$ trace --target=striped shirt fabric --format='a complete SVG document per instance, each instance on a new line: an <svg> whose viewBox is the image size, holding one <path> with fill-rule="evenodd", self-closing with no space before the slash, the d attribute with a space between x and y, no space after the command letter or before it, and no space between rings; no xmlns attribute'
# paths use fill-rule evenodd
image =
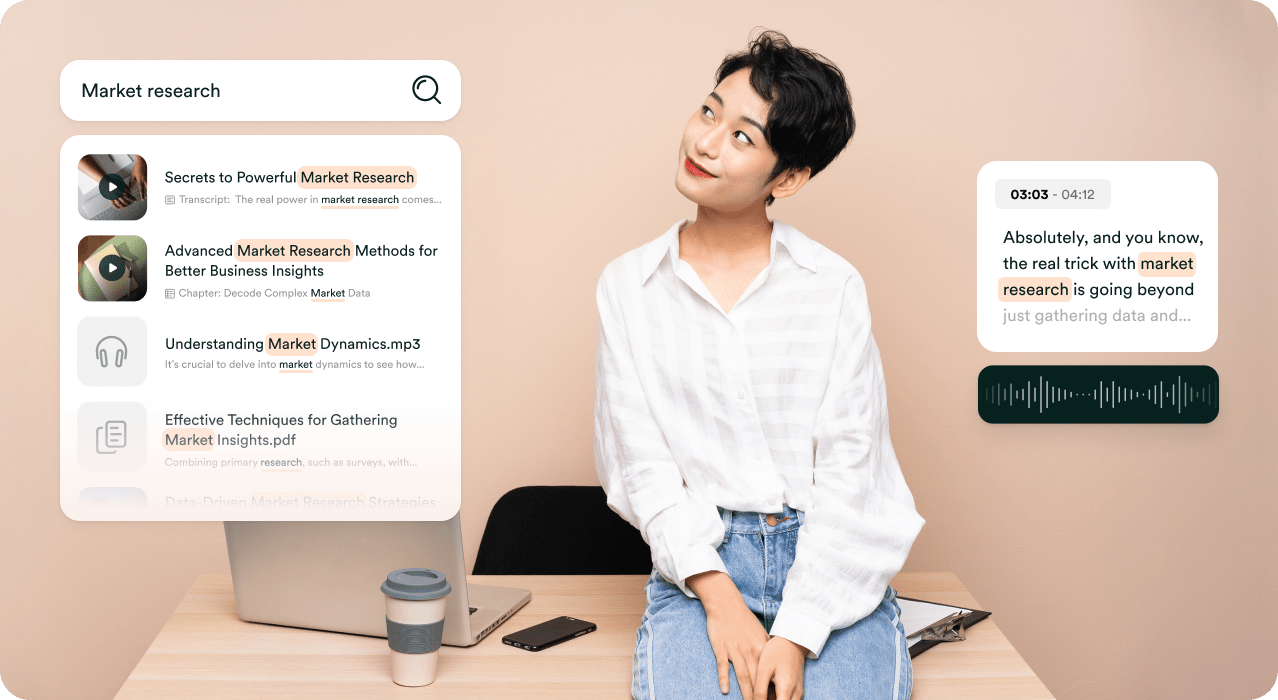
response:
<svg viewBox="0 0 1278 700"><path fill-rule="evenodd" d="M831 631L851 625L875 610L923 524L890 443L883 367L870 328L870 316L862 277L848 261L781 221L773 222L770 262L726 314L689 264L679 259L679 234L685 219L657 239L609 263L597 286L600 332L596 370L595 451L597 471L611 507L636 527L650 545L655 569L691 596L685 579L700 572L725 569L716 551L726 533L716 506L735 511L780 512L782 503L805 513L797 548L771 632L803 646L816 658Z"/></svg>

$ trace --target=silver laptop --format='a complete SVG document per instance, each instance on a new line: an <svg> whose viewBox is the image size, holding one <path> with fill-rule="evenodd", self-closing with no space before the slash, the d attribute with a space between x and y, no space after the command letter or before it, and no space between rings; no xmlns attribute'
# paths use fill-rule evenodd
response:
<svg viewBox="0 0 1278 700"><path fill-rule="evenodd" d="M401 568L422 567L442 571L453 588L446 601L443 645L469 646L479 642L531 599L530 590L478 584L467 584L459 518L456 514L451 520L439 522L225 522L224 526L238 614L245 621L386 637L385 604L380 588L388 573Z"/></svg>

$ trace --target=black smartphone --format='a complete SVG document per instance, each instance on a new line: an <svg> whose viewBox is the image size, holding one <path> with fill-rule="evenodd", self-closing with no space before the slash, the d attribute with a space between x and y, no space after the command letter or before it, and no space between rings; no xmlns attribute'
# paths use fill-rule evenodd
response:
<svg viewBox="0 0 1278 700"><path fill-rule="evenodd" d="M596 624L572 617L562 616L504 636L502 640L505 644L535 652L597 630Z"/></svg>

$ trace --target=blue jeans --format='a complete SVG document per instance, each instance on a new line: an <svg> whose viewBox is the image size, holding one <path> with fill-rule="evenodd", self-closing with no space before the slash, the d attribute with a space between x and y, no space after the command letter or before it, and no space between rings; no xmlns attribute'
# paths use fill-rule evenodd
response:
<svg viewBox="0 0 1278 700"><path fill-rule="evenodd" d="M638 630L633 663L632 695L635 700L742 699L734 670L729 673L729 696L720 694L716 661L706 631L706 616L700 600L688 596L654 570L646 585L647 607ZM912 671L895 591L889 586L881 603L869 616L846 628L834 630L817 659L806 659L804 671L804 696L806 700L908 700L912 686ZM787 575L793 561L803 513L785 506L774 527L767 524L764 514L721 510L725 525L725 537L717 551L746 603L766 629L770 629L778 610Z"/></svg>

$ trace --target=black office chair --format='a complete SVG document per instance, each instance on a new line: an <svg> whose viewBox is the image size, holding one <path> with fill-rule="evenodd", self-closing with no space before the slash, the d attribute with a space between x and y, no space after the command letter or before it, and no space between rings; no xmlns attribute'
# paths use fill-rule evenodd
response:
<svg viewBox="0 0 1278 700"><path fill-rule="evenodd" d="M528 575L649 574L652 568L650 549L637 530L607 506L604 490L597 486L527 486L511 490L500 498L490 513L473 568L475 575Z"/></svg>

